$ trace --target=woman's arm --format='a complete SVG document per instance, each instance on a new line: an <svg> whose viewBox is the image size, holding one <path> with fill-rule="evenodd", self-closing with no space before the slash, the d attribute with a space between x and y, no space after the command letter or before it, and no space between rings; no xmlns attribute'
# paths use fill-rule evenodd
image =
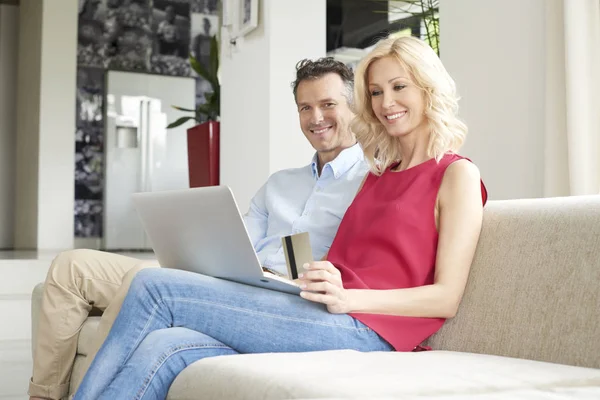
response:
<svg viewBox="0 0 600 400"><path fill-rule="evenodd" d="M302 296L308 299L325 303L331 312L346 312L382 314L418 317L449 318L454 316L461 301L481 229L483 208L481 193L480 175L476 166L467 160L460 160L447 167L438 195L439 235L434 281L432 285L406 289L382 290L366 290L333 288L340 279L334 276L332 281L328 275L335 275L335 268L331 265L332 270L321 263L316 263L316 271L312 271L313 276L319 274L321 279L325 277L328 282L312 282L307 285L306 290L322 291L326 293L308 293ZM307 272L307 279L313 279Z"/></svg>

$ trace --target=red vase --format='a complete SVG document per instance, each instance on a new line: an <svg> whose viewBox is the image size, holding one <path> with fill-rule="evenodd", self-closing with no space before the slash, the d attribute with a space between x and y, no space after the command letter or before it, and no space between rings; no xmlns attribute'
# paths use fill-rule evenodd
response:
<svg viewBox="0 0 600 400"><path fill-rule="evenodd" d="M208 186L215 186L219 185L219 159L220 123L216 121L209 121L204 123L197 125L187 130L187 140L189 175L190 188Z"/></svg>

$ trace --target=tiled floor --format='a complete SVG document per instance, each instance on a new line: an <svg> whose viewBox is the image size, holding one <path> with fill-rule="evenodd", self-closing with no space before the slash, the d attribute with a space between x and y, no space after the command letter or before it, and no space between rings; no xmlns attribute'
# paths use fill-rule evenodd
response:
<svg viewBox="0 0 600 400"><path fill-rule="evenodd" d="M30 345L30 340L12 340L10 341L0 341L0 400L23 400L28 398L26 394L28 380L31 372L32 364Z"/></svg>
<svg viewBox="0 0 600 400"><path fill-rule="evenodd" d="M59 251L0 251L0 380L0 400L27 400L27 386L31 373L32 364L31 349L31 305L30 296L35 285L44 280L49 265ZM122 253L123 254L142 259L154 259L153 253L135 252Z"/></svg>
<svg viewBox="0 0 600 400"><path fill-rule="evenodd" d="M31 373L32 363L30 339L31 341L31 306L30 295L35 284L44 280L47 269L53 254L34 254L30 252L0 252L0 321L3 321L0 325L0 400L26 400L27 383Z"/></svg>

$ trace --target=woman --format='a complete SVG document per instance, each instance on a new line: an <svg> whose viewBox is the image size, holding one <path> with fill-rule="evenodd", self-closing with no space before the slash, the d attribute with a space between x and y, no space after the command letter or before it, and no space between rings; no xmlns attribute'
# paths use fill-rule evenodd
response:
<svg viewBox="0 0 600 400"><path fill-rule="evenodd" d="M75 399L164 399L173 380L188 365L204 357L245 353L311 351L335 349L353 349L361 351L411 351L455 314L463 293L480 231L486 194L477 169L471 162L454 153L462 143L467 129L457 118L457 100L454 83L431 48L413 37L382 41L357 69L355 94L357 114L354 130L373 169L343 220L325 261L312 263L299 281L303 291L299 297L180 271L163 269L141 271L134 280L118 318L77 392Z"/></svg>

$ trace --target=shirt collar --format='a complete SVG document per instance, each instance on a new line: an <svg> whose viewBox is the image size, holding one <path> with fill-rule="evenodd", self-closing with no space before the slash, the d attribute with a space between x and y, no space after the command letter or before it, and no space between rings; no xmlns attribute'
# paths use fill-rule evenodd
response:
<svg viewBox="0 0 600 400"><path fill-rule="evenodd" d="M335 178L336 179L343 175L354 166L356 162L364 160L364 155L362 149L358 143L344 150L333 160L325 164L322 171L329 167L332 171ZM311 164L311 169L313 178L318 179L317 153L314 154Z"/></svg>

